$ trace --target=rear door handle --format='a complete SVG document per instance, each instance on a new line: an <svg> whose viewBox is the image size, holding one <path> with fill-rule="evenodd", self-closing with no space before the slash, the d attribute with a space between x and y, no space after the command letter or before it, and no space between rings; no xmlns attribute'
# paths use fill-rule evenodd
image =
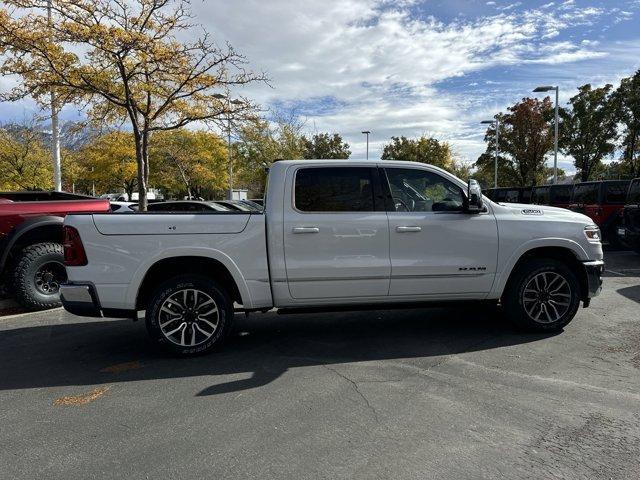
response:
<svg viewBox="0 0 640 480"><path fill-rule="evenodd" d="M416 232L420 232L422 227L418 226L397 226L396 229L397 232L400 233Z"/></svg>
<svg viewBox="0 0 640 480"><path fill-rule="evenodd" d="M297 234L320 233L319 232L319 228L317 227L295 227L292 229L292 233Z"/></svg>

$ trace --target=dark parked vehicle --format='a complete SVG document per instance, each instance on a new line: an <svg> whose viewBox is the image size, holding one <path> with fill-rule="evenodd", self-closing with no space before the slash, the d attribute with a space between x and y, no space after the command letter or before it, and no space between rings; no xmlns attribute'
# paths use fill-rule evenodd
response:
<svg viewBox="0 0 640 480"><path fill-rule="evenodd" d="M218 204L217 202L211 202L191 200L186 201L169 201L154 203L150 203L147 207L147 211L152 212L205 212L209 211L222 212L232 211L230 209Z"/></svg>
<svg viewBox="0 0 640 480"><path fill-rule="evenodd" d="M629 187L626 202L623 211L623 227L619 227L619 233L624 239L625 244L640 255L640 178L636 178L631 183Z"/></svg>
<svg viewBox="0 0 640 480"><path fill-rule="evenodd" d="M530 203L531 195L531 187L503 187L501 188L491 188L486 191L486 196L495 202L506 203L522 203L526 204Z"/></svg>
<svg viewBox="0 0 640 480"><path fill-rule="evenodd" d="M63 233L62 226L65 215L72 213L100 213L110 211L109 199L99 199L62 192L38 192L0 192L0 280L15 297L18 302L27 308L35 310L60 306L59 291L60 284L67 279L63 261Z"/></svg>
<svg viewBox="0 0 640 480"><path fill-rule="evenodd" d="M531 199L532 204L553 206L563 208L569 208L571 204L571 199L573 191L573 184L559 184L555 185L536 186L532 188Z"/></svg>
<svg viewBox="0 0 640 480"><path fill-rule="evenodd" d="M601 230L603 238L615 247L621 247L625 244L619 234L619 230L622 224L622 218L621 214L626 202L627 192L630 182L629 180L608 180L602 181L586 182L575 184L571 202L570 209L584 214L590 217Z"/></svg>
<svg viewBox="0 0 640 480"><path fill-rule="evenodd" d="M252 202L247 200L218 200L213 203L221 205L232 211L249 212L261 212L263 208L256 204L252 204Z"/></svg>

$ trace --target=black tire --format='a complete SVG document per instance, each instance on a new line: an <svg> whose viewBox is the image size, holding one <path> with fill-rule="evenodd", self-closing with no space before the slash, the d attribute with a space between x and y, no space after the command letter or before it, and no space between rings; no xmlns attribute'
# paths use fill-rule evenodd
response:
<svg viewBox="0 0 640 480"><path fill-rule="evenodd" d="M233 317L233 303L226 289L213 280L200 275L182 275L171 278L159 286L153 293L146 312L146 324L149 335L160 346L171 353L183 356L192 356L208 353L221 345L231 329ZM214 315L204 316L211 308L211 300L216 308L215 322ZM177 328L182 328L172 335L166 335ZM184 307L179 305L184 298ZM206 334L211 334L207 339Z"/></svg>
<svg viewBox="0 0 640 480"><path fill-rule="evenodd" d="M537 332L546 332L559 331L573 319L579 307L581 299L580 284L574 272L563 262L554 259L544 258L538 259L532 258L522 263L512 275L505 290L502 301L507 318L522 330ZM536 280L540 282L541 287L539 291L535 291ZM551 284L551 288L545 288L546 284ZM559 284L563 287L556 291Z"/></svg>
<svg viewBox="0 0 640 480"><path fill-rule="evenodd" d="M17 300L21 305L30 310L42 310L61 306L59 294L59 285L67 279L64 264L63 246L57 243L39 243L25 247L21 252L15 263L13 289Z"/></svg>

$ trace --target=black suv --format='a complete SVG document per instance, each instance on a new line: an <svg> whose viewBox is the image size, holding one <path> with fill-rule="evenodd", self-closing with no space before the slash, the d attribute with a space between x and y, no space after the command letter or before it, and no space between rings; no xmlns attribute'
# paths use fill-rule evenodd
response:
<svg viewBox="0 0 640 480"><path fill-rule="evenodd" d="M628 191L626 201L623 211L623 227L619 227L619 235L623 237L626 245L640 255L640 178L636 178L630 183Z"/></svg>

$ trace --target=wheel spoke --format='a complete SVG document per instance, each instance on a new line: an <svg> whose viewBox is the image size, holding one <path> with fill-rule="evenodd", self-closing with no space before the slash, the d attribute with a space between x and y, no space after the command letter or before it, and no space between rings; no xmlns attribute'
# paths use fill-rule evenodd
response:
<svg viewBox="0 0 640 480"><path fill-rule="evenodd" d="M217 307L214 306L214 307L206 312L202 313L198 313L198 317L207 316L211 315L212 313L216 313L217 311Z"/></svg>
<svg viewBox="0 0 640 480"><path fill-rule="evenodd" d="M209 294L202 290L191 288L177 291L170 295L161 306L158 312L158 326L166 339L179 346L196 346L208 340L217 331L219 320L218 307L215 301ZM201 313L204 308L208 311Z"/></svg>
<svg viewBox="0 0 640 480"><path fill-rule="evenodd" d="M571 304L572 292L568 281L560 274L554 271L539 272L529 280L522 292L522 303L525 311L533 321L544 323L552 323L561 319L569 309Z"/></svg>
<svg viewBox="0 0 640 480"><path fill-rule="evenodd" d="M551 309L553 309L555 316L554 320L556 320L560 318L561 316L558 311L558 310L552 302L550 301L548 304Z"/></svg>
<svg viewBox="0 0 640 480"><path fill-rule="evenodd" d="M186 327L186 322L182 322L178 327L173 330L169 331L164 334L168 337L174 334L185 327Z"/></svg>

